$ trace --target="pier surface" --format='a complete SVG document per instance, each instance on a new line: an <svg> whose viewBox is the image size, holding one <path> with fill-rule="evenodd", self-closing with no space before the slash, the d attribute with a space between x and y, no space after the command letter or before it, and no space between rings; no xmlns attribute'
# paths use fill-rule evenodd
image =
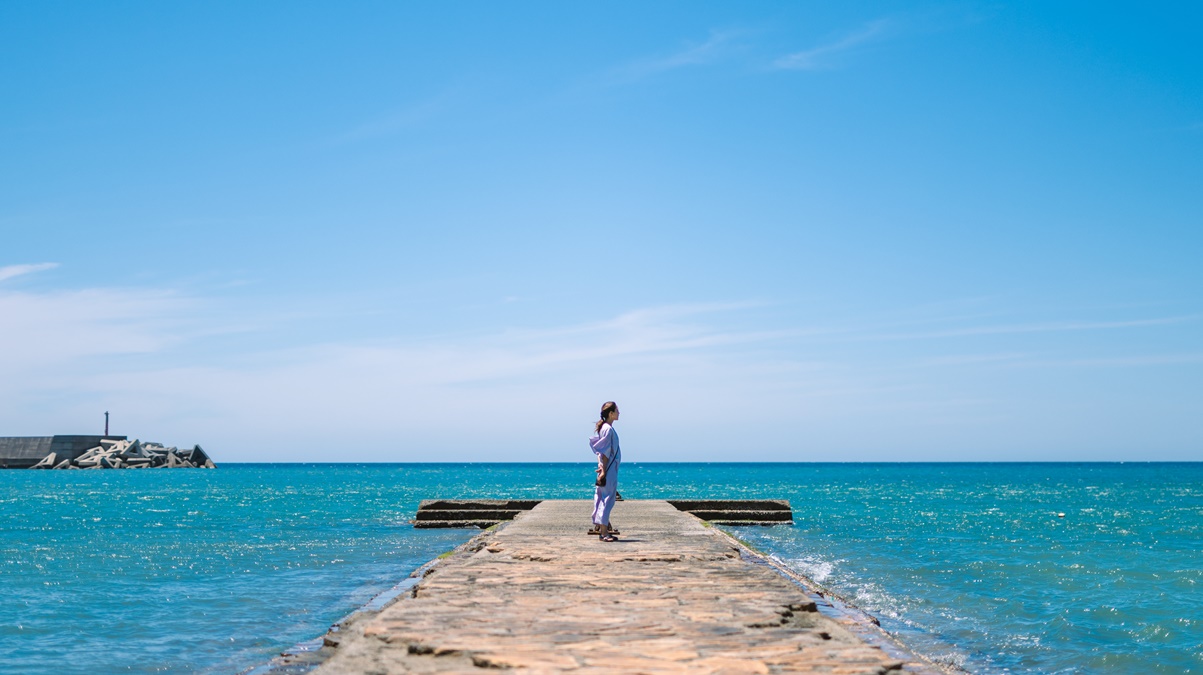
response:
<svg viewBox="0 0 1203 675"><path fill-rule="evenodd" d="M338 646L316 672L320 674L481 672L487 669L513 669L523 672L618 673L879 673L916 667L859 638L840 623L817 612L814 597L725 535L663 501L624 501L615 508L612 522L622 533L617 543L605 543L583 533L589 525L591 501L545 501L433 567L412 593L365 620L348 626L333 640Z"/></svg>

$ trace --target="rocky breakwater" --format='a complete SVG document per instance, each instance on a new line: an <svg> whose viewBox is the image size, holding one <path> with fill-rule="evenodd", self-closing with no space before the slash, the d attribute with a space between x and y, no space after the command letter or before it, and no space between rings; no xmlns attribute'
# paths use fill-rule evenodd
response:
<svg viewBox="0 0 1203 675"><path fill-rule="evenodd" d="M152 442L142 442L137 439L128 440L104 439L95 447L74 458L59 458L54 451L30 468L35 469L111 469L134 468L216 468L214 463L198 444L187 450Z"/></svg>

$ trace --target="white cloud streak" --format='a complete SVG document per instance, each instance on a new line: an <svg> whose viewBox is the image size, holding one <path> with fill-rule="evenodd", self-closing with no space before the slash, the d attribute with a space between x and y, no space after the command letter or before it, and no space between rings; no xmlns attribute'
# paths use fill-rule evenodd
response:
<svg viewBox="0 0 1203 675"><path fill-rule="evenodd" d="M546 434L574 436L577 424L590 416L598 398L653 396L662 419L703 414L702 397L725 394L705 379L723 364L722 349L772 339L772 333L716 329L704 318L742 305L682 305L634 310L603 321L541 329L495 330L479 336L415 336L401 340L342 342L201 358L205 336L221 327L187 320L198 301L170 293L124 289L92 289L57 293L0 293L0 313L23 329L0 332L0 423L15 433L51 433L80 428L63 420L91 420L97 410L121 410L122 432L172 443L198 442L242 450L244 459L321 458L318 438L336 437L359 445L359 454L344 459L421 459L410 444L456 448L461 459L490 459L487 439L504 429L515 443L547 447ZM727 385L725 395L749 394L746 384ZM381 445L381 439L407 438L400 446ZM556 419L569 425L556 431Z"/></svg>
<svg viewBox="0 0 1203 675"><path fill-rule="evenodd" d="M1175 353L1110 357L1065 359L1034 360L1017 364L1022 366L1043 367L1117 368L1170 366L1203 364L1203 353L1195 352L1191 353Z"/></svg>
<svg viewBox="0 0 1203 675"><path fill-rule="evenodd" d="M1199 319L1193 315L1134 320L1085 322L1081 321L964 327L952 329L906 333L892 333L861 336L857 339L879 341L936 339L994 335L1106 330L1158 326L1182 323Z"/></svg>
<svg viewBox="0 0 1203 675"><path fill-rule="evenodd" d="M12 377L16 372L36 373L45 368L75 367L79 360L93 357L149 353L158 351L180 338L176 332L193 303L170 292L122 289L86 289L81 290L34 293L0 291L0 314L5 320L4 330L0 330L0 372Z"/></svg>
<svg viewBox="0 0 1203 675"><path fill-rule="evenodd" d="M53 269L59 266L58 263L40 263L36 264L23 264L0 267L0 282L20 276Z"/></svg>
<svg viewBox="0 0 1203 675"><path fill-rule="evenodd" d="M635 61L619 68L611 72L611 79L616 82L631 82L655 75L675 70L714 63L723 57L739 35L737 31L713 31L707 40L699 44L694 44L670 54L647 58Z"/></svg>
<svg viewBox="0 0 1203 675"><path fill-rule="evenodd" d="M865 44L879 40L885 36L889 23L883 19L878 19L835 41L783 56L774 61L775 68L790 70L818 70L831 67L832 57L852 50Z"/></svg>
<svg viewBox="0 0 1203 675"><path fill-rule="evenodd" d="M419 127L433 120L440 114L446 111L453 96L451 92L446 92L395 110L359 124L344 132L336 135L330 140L330 144L338 146L383 138L399 134L407 130Z"/></svg>
<svg viewBox="0 0 1203 675"><path fill-rule="evenodd" d="M871 328L767 327L745 313L776 310L762 303L683 304L635 309L598 321L533 328L487 328L472 334L394 336L282 347L273 340L242 340L219 354L208 348L212 334L242 323L209 301L154 289L86 289L50 292L0 292L0 426L15 434L85 432L103 410L113 410L120 432L175 444L201 443L228 460L274 461L289 460L577 460L574 449L601 399L623 400L626 426L641 440L643 460L752 459L827 459L815 447L888 447L900 433L923 435L936 428L961 440L978 437L981 424L1013 425L1023 401L999 401L988 383L1001 368L1023 368L1024 378L1054 377L1061 366L1111 368L1189 366L1202 362L1198 353L1127 355L1095 351L1089 359L1071 347L1059 352L1038 337L1045 332L1183 326L1193 317L969 327L885 336ZM988 334L1011 335L1009 351L963 355L947 354L948 340ZM885 347L851 347L876 340L898 341ZM846 458L890 458L861 453Z"/></svg>

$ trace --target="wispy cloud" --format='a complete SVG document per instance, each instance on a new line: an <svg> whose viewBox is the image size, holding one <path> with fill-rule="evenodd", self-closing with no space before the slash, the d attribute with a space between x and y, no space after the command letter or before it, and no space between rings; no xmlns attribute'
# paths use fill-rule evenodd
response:
<svg viewBox="0 0 1203 675"><path fill-rule="evenodd" d="M909 340L964 337L993 335L1120 329L1175 324L1196 320L1200 317L1190 315L1146 319L1114 321L1079 321L979 326L906 333L889 333L864 335L859 339L880 341L893 340Z"/></svg>
<svg viewBox="0 0 1203 675"><path fill-rule="evenodd" d="M1203 364L1203 353L1195 352L1182 353L1152 354L1090 358L1038 358L1030 354L1023 353L1003 354L957 355L928 358L906 365L910 368L973 366L995 366L1003 368L1103 368L1148 367Z"/></svg>
<svg viewBox="0 0 1203 675"><path fill-rule="evenodd" d="M670 71L713 63L724 57L737 42L737 38L742 34L738 31L727 30L725 31L712 31L708 39L700 43L690 44L672 53L640 59L615 69L610 74L610 80L614 82L630 82Z"/></svg>
<svg viewBox="0 0 1203 675"><path fill-rule="evenodd" d="M474 337L423 339L402 344L368 347L348 346L349 351L365 349L388 361L408 364L398 368L413 378L427 384L450 385L496 381L510 377L524 377L551 371L612 369L619 364L661 356L687 354L725 346L771 341L782 338L782 332L742 330L718 328L704 318L747 308L751 303L700 303L662 306L634 310L600 321L537 329L508 329Z"/></svg>
<svg viewBox="0 0 1203 675"><path fill-rule="evenodd" d="M922 368L933 367L979 366L985 364L996 364L1013 362L1027 357L1022 353L1001 353L999 354L970 354L948 355L926 358L909 365Z"/></svg>
<svg viewBox="0 0 1203 675"><path fill-rule="evenodd" d="M58 263L39 263L35 264L23 264L0 267L0 282L20 276L52 269L58 267Z"/></svg>
<svg viewBox="0 0 1203 675"><path fill-rule="evenodd" d="M788 305L760 302L680 303L619 310L595 320L483 325L471 331L441 333L410 328L391 334L322 333L320 338L288 329L294 325L337 324L338 303L303 303L318 313L296 318L272 308L273 319L251 327L242 323L252 308L160 289L91 288L71 291L21 292L0 290L0 315L22 330L0 331L0 424L16 433L49 433L93 423L99 411L115 410L125 433L176 444L199 442L234 460L328 459L333 446L342 460L417 460L436 456L453 460L569 460L600 400L621 400L628 411L626 423L650 460L733 459L721 448L741 448L747 459L818 459L809 448L870 448L847 458L888 459L900 435L922 446L933 428L958 448L1009 428L1032 412L1030 402L1011 393L1002 371L1023 369L1032 387L1047 381L1075 388L1077 369L1191 367L1203 362L1198 351L1160 354L1149 343L1100 341L1092 334L1045 339L1045 333L1178 325L1181 334L1195 316L1101 321L1021 322L975 325L983 317L923 309L916 325L862 323L840 326L810 320ZM978 335L1013 335L981 352L972 352ZM246 331L230 341L212 334L225 328ZM412 317L411 326L434 324L421 317Z"/></svg>
<svg viewBox="0 0 1203 675"><path fill-rule="evenodd" d="M310 443L305 438L351 434L366 442L403 433L431 444L469 449L506 427L515 439L530 439L531 427L556 419L577 421L594 406L596 396L653 396L661 412L680 406L701 409L700 397L738 396L748 383L724 387L706 380L731 346L774 340L770 333L735 329L720 317L746 304L668 305L619 313L603 320L538 328L491 328L460 334L408 334L372 339L333 335L320 342L283 346L274 338L241 340L235 348L214 353L208 339L209 321L190 321L204 301L170 292L141 289L85 289L71 292L35 293L0 292L0 313L25 329L0 333L0 423L30 433L43 433L42 427L71 428L60 420L89 417L93 410L119 409L130 433L180 443L212 441L216 446L260 443L266 458L286 444ZM202 306L204 315L222 326L237 321L239 311L217 312ZM770 369L758 370L756 388L774 379ZM497 407L502 401L507 411L528 410L527 421ZM730 376L748 378L731 364ZM358 458L385 459L368 452Z"/></svg>
<svg viewBox="0 0 1203 675"><path fill-rule="evenodd" d="M1035 367L1069 367L1102 368L1146 367L1203 364L1203 353L1195 352L1191 353L1177 353L1108 357L1067 359L1034 360L1018 364Z"/></svg>
<svg viewBox="0 0 1203 675"><path fill-rule="evenodd" d="M6 329L0 332L0 373L11 378L19 373L32 374L77 366L80 360L94 357L152 353L179 339L179 322L186 319L195 304L173 293L150 290L116 289L83 289L40 293L0 292L0 315L6 318ZM9 330L10 325L20 329Z"/></svg>
<svg viewBox="0 0 1203 675"><path fill-rule="evenodd" d="M890 24L886 19L878 19L834 41L780 57L773 63L777 68L791 70L818 70L831 67L833 56L853 50L861 46L881 39L887 34Z"/></svg>
<svg viewBox="0 0 1203 675"><path fill-rule="evenodd" d="M397 134L427 122L446 110L451 94L444 93L392 111L361 123L333 137L330 141L333 145L342 145L381 138Z"/></svg>

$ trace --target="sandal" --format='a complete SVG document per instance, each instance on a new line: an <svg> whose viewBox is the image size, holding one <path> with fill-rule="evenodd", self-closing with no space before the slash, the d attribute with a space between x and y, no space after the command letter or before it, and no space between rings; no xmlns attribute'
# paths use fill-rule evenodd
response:
<svg viewBox="0 0 1203 675"><path fill-rule="evenodd" d="M606 542L615 542L619 540L611 534L607 534L609 535L599 536L599 541Z"/></svg>

